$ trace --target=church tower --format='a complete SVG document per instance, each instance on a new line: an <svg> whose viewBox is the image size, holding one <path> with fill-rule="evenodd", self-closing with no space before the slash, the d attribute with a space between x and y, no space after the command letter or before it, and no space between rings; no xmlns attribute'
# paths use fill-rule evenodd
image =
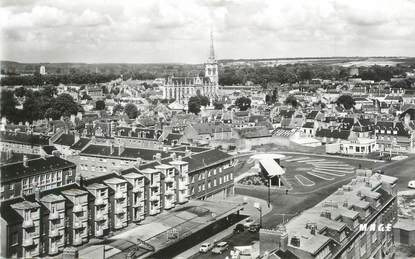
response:
<svg viewBox="0 0 415 259"><path fill-rule="evenodd" d="M206 63L205 64L205 77L210 78L210 80L214 85L218 85L218 64L216 59L215 58L214 48L213 43L213 34L211 31L211 35L210 52L209 57Z"/></svg>

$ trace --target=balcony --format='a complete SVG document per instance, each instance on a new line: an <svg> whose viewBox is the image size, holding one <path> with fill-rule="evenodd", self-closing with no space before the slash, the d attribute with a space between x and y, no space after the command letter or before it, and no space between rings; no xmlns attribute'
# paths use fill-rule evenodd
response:
<svg viewBox="0 0 415 259"><path fill-rule="evenodd" d="M55 211L49 214L49 220L56 220L60 218L60 216L58 212L56 211Z"/></svg>
<svg viewBox="0 0 415 259"><path fill-rule="evenodd" d="M171 196L175 195L175 191L173 189L169 189L165 191L165 195L167 196Z"/></svg>
<svg viewBox="0 0 415 259"><path fill-rule="evenodd" d="M159 187L160 187L160 180L158 179L153 179L153 181L150 185L150 187L154 188Z"/></svg>
<svg viewBox="0 0 415 259"><path fill-rule="evenodd" d="M160 199L159 195L157 194L159 193L155 194L154 194L150 196L150 201L159 201Z"/></svg>
<svg viewBox="0 0 415 259"><path fill-rule="evenodd" d="M100 214L96 214L95 221L99 221L97 222L101 221L105 221L106 219L107 218L103 216L105 215L98 213Z"/></svg>
<svg viewBox="0 0 415 259"><path fill-rule="evenodd" d="M188 188L186 184L181 182L180 184L179 182L178 189L181 190L187 190Z"/></svg>
<svg viewBox="0 0 415 259"><path fill-rule="evenodd" d="M59 253L59 250L57 246L55 245L56 246L52 246L49 250L49 255L55 255Z"/></svg>
<svg viewBox="0 0 415 259"><path fill-rule="evenodd" d="M117 199L124 199L125 197L124 193L119 191L116 191L114 195L114 198Z"/></svg>
<svg viewBox="0 0 415 259"><path fill-rule="evenodd" d="M30 228L34 227L34 223L32 219L28 219L30 220L24 220L22 226L24 228Z"/></svg>
<svg viewBox="0 0 415 259"><path fill-rule="evenodd" d="M98 237L102 237L104 233L103 234L103 229L102 228L98 228L100 229L96 230L95 236Z"/></svg>
<svg viewBox="0 0 415 259"><path fill-rule="evenodd" d="M137 186L133 187L132 192L134 193L143 192L144 187L140 185L141 186Z"/></svg>
<svg viewBox="0 0 415 259"><path fill-rule="evenodd" d="M121 222L117 222L119 223L115 223L114 226L115 229L120 229L124 227L123 223Z"/></svg>
<svg viewBox="0 0 415 259"><path fill-rule="evenodd" d="M76 246L82 245L82 238L79 237L75 237L73 241L73 245Z"/></svg>
<svg viewBox="0 0 415 259"><path fill-rule="evenodd" d="M123 207L116 207L114 211L115 214L122 214L126 212L126 209Z"/></svg>
<svg viewBox="0 0 415 259"><path fill-rule="evenodd" d="M55 255L59 253L59 250L57 246L55 245L56 246L52 246L49 250L49 255Z"/></svg>
<svg viewBox="0 0 415 259"><path fill-rule="evenodd" d="M166 176L165 181L167 183L171 183L175 182L175 180L173 176Z"/></svg>
<svg viewBox="0 0 415 259"><path fill-rule="evenodd" d="M138 200L135 202L133 202L132 207L138 207L143 206L143 203L141 199L139 200Z"/></svg>
<svg viewBox="0 0 415 259"><path fill-rule="evenodd" d="M73 228L74 229L79 229L83 228L83 226L82 222L76 221L75 223L74 221Z"/></svg>
<svg viewBox="0 0 415 259"><path fill-rule="evenodd" d="M158 209L153 209L149 211L149 215L155 215L159 213L160 213L160 209L156 208Z"/></svg>
<svg viewBox="0 0 415 259"><path fill-rule="evenodd" d="M76 204L73 208L73 212L75 213L79 213L83 211L83 209L81 205L80 204Z"/></svg>
<svg viewBox="0 0 415 259"><path fill-rule="evenodd" d="M95 199L95 205L97 206L101 206L106 205L106 204L103 198L101 197L99 197Z"/></svg>
<svg viewBox="0 0 415 259"><path fill-rule="evenodd" d="M34 243L33 238L29 237L28 237L24 239L22 243L23 248L24 247L28 247L34 245Z"/></svg>
<svg viewBox="0 0 415 259"><path fill-rule="evenodd" d="M53 229L55 230L51 230L49 233L49 237L52 238L59 237L60 235L60 233L58 229Z"/></svg>

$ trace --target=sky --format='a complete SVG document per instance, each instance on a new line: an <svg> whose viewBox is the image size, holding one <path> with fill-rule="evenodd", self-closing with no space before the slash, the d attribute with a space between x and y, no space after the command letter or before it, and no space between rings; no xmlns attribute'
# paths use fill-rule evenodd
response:
<svg viewBox="0 0 415 259"><path fill-rule="evenodd" d="M191 63L203 63L209 55L210 33L212 29L217 59L309 57L345 56L415 56L415 0L157 0L2 0L0 10L0 59L24 62L76 62L99 63L163 63L168 62Z"/></svg>

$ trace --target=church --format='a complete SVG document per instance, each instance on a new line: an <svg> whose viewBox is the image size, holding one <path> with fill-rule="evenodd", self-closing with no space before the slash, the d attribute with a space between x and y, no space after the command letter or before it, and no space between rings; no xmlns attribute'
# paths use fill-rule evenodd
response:
<svg viewBox="0 0 415 259"><path fill-rule="evenodd" d="M193 96L200 95L207 96L211 101L217 98L218 94L219 87L218 82L218 63L215 57L212 33L211 36L210 52L209 57L207 61L204 65L205 66L204 77L197 76L195 77L176 77L172 76L168 77L165 84L161 88L163 92L163 99L174 99L178 102L182 104L187 104L189 98Z"/></svg>

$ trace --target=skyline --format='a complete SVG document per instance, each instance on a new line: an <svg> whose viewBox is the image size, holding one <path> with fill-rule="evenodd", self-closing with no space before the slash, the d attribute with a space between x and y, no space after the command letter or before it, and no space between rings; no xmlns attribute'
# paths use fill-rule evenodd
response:
<svg viewBox="0 0 415 259"><path fill-rule="evenodd" d="M415 26L415 0L400 0L392 5L389 1L336 1L332 0L308 1L276 1L258 0L236 1L231 0L173 1L160 0L156 1L89 1L85 3L81 1L22 0L20 1L3 1L0 11L1 41L2 42L1 59L25 63L180 63L201 64L209 56L210 29L213 30L215 50L217 59L258 59L267 58L385 56L415 56Z"/></svg>

